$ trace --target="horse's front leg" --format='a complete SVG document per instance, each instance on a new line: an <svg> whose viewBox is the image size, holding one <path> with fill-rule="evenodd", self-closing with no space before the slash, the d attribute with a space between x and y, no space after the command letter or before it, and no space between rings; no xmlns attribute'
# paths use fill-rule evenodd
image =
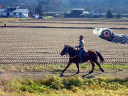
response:
<svg viewBox="0 0 128 96"><path fill-rule="evenodd" d="M67 66L66 67L62 72L60 76L62 77L64 72L65 72L68 67L70 66L71 62L69 61Z"/></svg>
<svg viewBox="0 0 128 96"><path fill-rule="evenodd" d="M77 61L76 65L78 70L76 73L77 75L79 72L79 63Z"/></svg>

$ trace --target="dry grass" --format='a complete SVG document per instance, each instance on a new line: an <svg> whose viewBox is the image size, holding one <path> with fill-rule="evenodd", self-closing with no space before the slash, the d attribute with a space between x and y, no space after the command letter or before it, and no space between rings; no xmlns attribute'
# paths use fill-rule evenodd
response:
<svg viewBox="0 0 128 96"><path fill-rule="evenodd" d="M126 80L116 79L106 79L102 78L94 79L83 79L80 77L79 76L67 78L62 78L55 76L51 76L40 79L35 78L33 79L28 79L30 78L23 79L19 78L13 79L9 76L11 75L6 75L8 76L3 76L3 78L4 79L0 80L0 87L1 87L0 91L0 95L3 96L41 96L39 95L48 96L64 96L62 95L71 96L95 96L93 95L102 96L100 95L107 96L124 96L122 95L127 96L128 94L128 89L127 78Z"/></svg>

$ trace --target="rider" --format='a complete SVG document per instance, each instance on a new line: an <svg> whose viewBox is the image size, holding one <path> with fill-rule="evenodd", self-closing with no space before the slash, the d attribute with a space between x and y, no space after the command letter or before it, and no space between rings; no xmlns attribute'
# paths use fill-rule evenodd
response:
<svg viewBox="0 0 128 96"><path fill-rule="evenodd" d="M80 63L82 63L82 55L83 51L87 52L87 49L86 51L85 46L83 38L84 38L83 35L80 35L79 40L79 46L77 46L75 47L80 49L79 55L78 53L79 60L80 58Z"/></svg>

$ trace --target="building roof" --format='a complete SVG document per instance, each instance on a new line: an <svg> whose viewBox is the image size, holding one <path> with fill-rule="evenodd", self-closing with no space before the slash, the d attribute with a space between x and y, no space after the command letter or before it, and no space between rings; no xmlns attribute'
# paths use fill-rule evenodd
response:
<svg viewBox="0 0 128 96"><path fill-rule="evenodd" d="M25 12L29 12L28 9L14 9L9 8L5 9L0 9L0 12L7 12L5 13L10 12L15 12L15 13L19 12L20 13Z"/></svg>
<svg viewBox="0 0 128 96"><path fill-rule="evenodd" d="M6 10L4 9L0 9L0 12L4 12Z"/></svg>

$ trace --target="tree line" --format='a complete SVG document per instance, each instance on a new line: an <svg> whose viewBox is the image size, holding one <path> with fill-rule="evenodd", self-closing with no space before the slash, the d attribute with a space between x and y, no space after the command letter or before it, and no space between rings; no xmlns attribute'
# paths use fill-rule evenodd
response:
<svg viewBox="0 0 128 96"><path fill-rule="evenodd" d="M33 12L37 10L35 10L38 6L38 4L42 4L43 8L44 11L49 12L47 11L52 12L63 12L68 10L72 8L83 8L87 11L90 11L94 9L99 11L101 12L105 12L109 10L111 10L113 12L121 14L124 13L128 13L127 6L128 8L128 0L0 0L0 6L4 7L3 8L8 6L11 5L18 5L22 8L27 8L31 11Z"/></svg>

